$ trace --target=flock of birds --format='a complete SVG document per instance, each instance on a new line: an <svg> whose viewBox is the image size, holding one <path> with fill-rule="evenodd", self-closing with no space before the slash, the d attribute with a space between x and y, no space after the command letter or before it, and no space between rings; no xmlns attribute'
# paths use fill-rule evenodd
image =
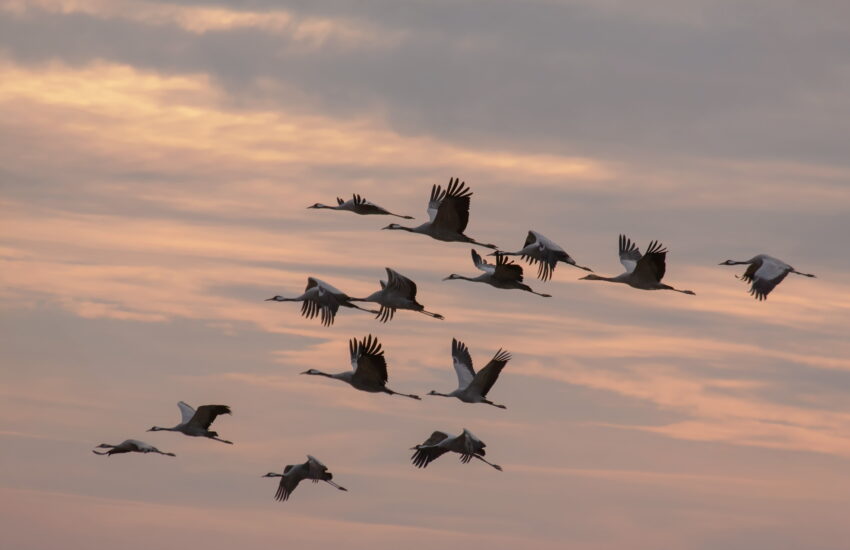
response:
<svg viewBox="0 0 850 550"><path fill-rule="evenodd" d="M537 278L544 282L550 280L559 261L591 273L580 279L623 283L640 290L670 290L694 296L694 291L677 289L662 282L666 271L666 247L652 240L644 253L625 235L619 235L619 258L626 271L616 277L603 277L580 265L559 245L536 231L529 231L523 247L515 252L502 251L494 245L479 242L464 233L468 224L471 192L465 183L453 177L445 189L438 185L432 187L427 210L430 220L413 228L392 223L383 228L427 235L436 240L467 243L494 250L495 262L491 264L473 248L471 252L473 265L483 273L474 277L451 274L442 280L463 280L487 284L500 289L517 289L547 298L552 295L537 292L523 282L523 268L507 257L518 256L537 268ZM417 300L417 287L414 281L387 266L387 279L380 281L380 289L363 298L354 298L318 278L309 277L305 291L298 297L273 296L265 301L301 302L301 314L308 319L318 318L324 326L332 326L340 307L368 312L381 322L388 323L399 309L412 311L443 320L443 315L428 311ZM420 396L396 391L387 387L388 373L382 345L375 336L369 335L359 340L353 337L349 342L351 370L332 374L310 369L300 374L327 377L344 382L361 391L397 395L419 400ZM476 372L467 345L453 337L451 353L459 387L448 393L431 392L427 395L454 397L465 403L483 403L505 410L505 405L493 403L486 397L512 355L500 348L485 367ZM476 459L500 471L502 467L485 459L485 443L465 428L455 437L436 430L423 442L414 446L411 460L414 466L422 469L447 452L457 453L464 464ZM738 278L750 284L750 294L761 301L790 273L811 277L816 275L799 272L782 260L763 254L744 261L727 260L718 265L747 265L745 272ZM209 429L218 416L232 413L227 405L203 405L195 409L180 401L181 422L172 428L154 426L147 431L171 431L194 437L203 437L229 444L233 442L218 437L218 433ZM301 481L308 479L316 483L323 481L342 491L348 490L335 483L327 467L313 456L307 455L308 461L285 466L282 474L270 472L261 477L280 478L275 500L286 501ZM395 214L355 194L349 201L338 198L335 207L317 203L307 208L346 211L361 215L385 215L408 219L413 217ZM134 452L176 456L139 440L128 439L117 445L103 444L96 446L109 451L91 451L100 456ZM378 304L378 310L361 307L354 302Z"/></svg>

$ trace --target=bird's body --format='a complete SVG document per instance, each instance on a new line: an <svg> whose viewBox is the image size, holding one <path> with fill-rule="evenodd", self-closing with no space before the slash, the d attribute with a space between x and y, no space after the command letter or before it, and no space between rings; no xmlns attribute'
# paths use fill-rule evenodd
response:
<svg viewBox="0 0 850 550"><path fill-rule="evenodd" d="M473 362L466 345L458 340L452 339L452 354L453 364L458 380L458 388L447 395L433 391L428 394L449 397L455 397L466 403L483 403L504 409L504 405L494 403L486 398L487 394L495 383L502 369L511 358L510 353L500 349L486 366L477 373L473 370Z"/></svg>
<svg viewBox="0 0 850 550"><path fill-rule="evenodd" d="M680 290L660 282L666 271L666 258L667 250L657 241L651 242L645 254L641 254L639 248L629 239L624 235L619 236L619 256L621 262L627 271L615 277L607 277L591 274L581 278L583 280L599 280L626 284L634 288L645 290L671 290L685 294L694 295L692 290Z"/></svg>
<svg viewBox="0 0 850 550"><path fill-rule="evenodd" d="M556 243L538 232L530 230L525 241L523 248L515 252L496 252L489 255L519 256L532 265L538 264L538 279L545 281L550 279L558 262L562 262L587 271L592 271L590 268L578 265L573 258Z"/></svg>
<svg viewBox="0 0 850 550"><path fill-rule="evenodd" d="M465 464L475 458L502 472L501 466L491 463L485 459L484 443L473 434L464 428L462 433L456 436L450 436L444 432L436 431L421 444L415 446L411 449L416 451L411 458L414 465L419 468L425 468L434 460L448 452L455 452L459 454L461 462Z"/></svg>
<svg viewBox="0 0 850 550"><path fill-rule="evenodd" d="M420 396L397 392L386 387L388 379L386 360L379 340L370 335L360 341L355 338L350 339L349 347L352 370L333 374L325 373L314 369L310 369L301 373L302 374L323 376L342 381L361 391L376 393L386 393L392 395L400 395L419 400Z"/></svg>
<svg viewBox="0 0 850 550"><path fill-rule="evenodd" d="M149 444L135 439L128 439L117 445L105 444L105 443L98 445L97 448L106 448L110 451L102 452L91 450L94 454L110 456L116 454L135 452L147 454L148 453L155 453L173 457L176 456L174 453L164 452Z"/></svg>
<svg viewBox="0 0 850 550"><path fill-rule="evenodd" d="M182 433L185 435L195 437L204 437L232 445L232 442L219 438L217 432L208 429L217 416L224 414L231 414L230 407L223 405L205 405L198 407L197 411L183 401L178 403L181 413L181 423L171 428L166 428L154 426L147 431L173 431Z"/></svg>
<svg viewBox="0 0 850 550"><path fill-rule="evenodd" d="M751 284L750 294L761 302L766 299L768 294L791 273L809 277L815 277L815 275L796 271L793 267L779 259L764 254L760 254L746 261L727 260L719 265L749 265L740 279Z"/></svg>
<svg viewBox="0 0 850 550"><path fill-rule="evenodd" d="M498 248L494 245L480 243L463 234L468 224L470 200L472 193L458 178L452 178L445 191L438 185L432 186L428 207L429 221L415 227L405 227L394 223L382 228L390 230L400 230L427 235L437 240L448 242L466 242L493 249Z"/></svg>
<svg viewBox="0 0 850 550"><path fill-rule="evenodd" d="M279 501L284 501L288 500L291 494L302 480L308 479L316 483L320 481L324 481L336 488L343 491L347 491L347 489L338 485L332 481L333 477L326 466L313 456L307 455L308 460L305 463L285 466L282 474L270 472L261 477L280 477L281 479L274 498Z"/></svg>
<svg viewBox="0 0 850 550"><path fill-rule="evenodd" d="M382 322L387 322L392 319L397 309L411 310L439 319L444 319L442 315L426 311L423 305L416 300L417 287L414 281L387 267L387 281L380 281L381 289L364 298L351 298L352 301L375 302L381 306L376 317Z"/></svg>
<svg viewBox="0 0 850 550"><path fill-rule="evenodd" d="M326 282L313 277L308 277L308 282L303 294L294 298L288 298L277 295L265 301L290 302L302 302L301 315L309 319L319 316L323 325L328 326L332 325L340 306L361 310L370 313L377 314L377 311L365 309L351 302L351 298L347 295Z"/></svg>
<svg viewBox="0 0 850 550"><path fill-rule="evenodd" d="M351 199L346 201L341 198L337 197L337 205L330 206L319 203L315 204L307 208L316 209L327 209L352 212L359 215L386 215L393 216L405 219L415 219L411 216L407 216L395 214L369 201L357 194L353 194Z"/></svg>
<svg viewBox="0 0 850 550"><path fill-rule="evenodd" d="M487 263L473 248L471 254L474 265L484 273L476 277L468 277L456 274L452 274L442 280L463 280L484 283L500 289L518 289L544 297L551 297L551 295L537 292L533 290L527 285L523 283L523 272L522 267L512 262L500 253L496 253L496 264Z"/></svg>

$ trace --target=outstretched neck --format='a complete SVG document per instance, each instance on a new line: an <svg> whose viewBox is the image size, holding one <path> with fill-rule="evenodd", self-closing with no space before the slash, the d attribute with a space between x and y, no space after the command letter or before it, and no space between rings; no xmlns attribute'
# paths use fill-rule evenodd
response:
<svg viewBox="0 0 850 550"><path fill-rule="evenodd" d="M595 274L590 274L580 278L580 280L594 280L612 282L624 282L617 277L608 277L602 276Z"/></svg>

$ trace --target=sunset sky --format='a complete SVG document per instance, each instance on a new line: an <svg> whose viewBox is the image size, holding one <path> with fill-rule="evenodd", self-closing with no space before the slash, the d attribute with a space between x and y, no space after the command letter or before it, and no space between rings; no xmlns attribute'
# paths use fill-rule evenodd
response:
<svg viewBox="0 0 850 550"><path fill-rule="evenodd" d="M840 550L850 538L850 92L850 5L844 0L421 0L162 0L0 0L0 547L7 549L346 549ZM473 192L468 235L515 251L530 228L540 231L601 275L618 275L617 236L625 232L643 249L655 238L668 247L666 282L697 296L577 280L586 273L562 264L547 284L526 267L526 282L552 299L442 278L452 273L476 275L468 245L378 229L396 220L305 208L355 193L423 223L430 187L464 179ZM420 301L446 321L402 311L386 326L360 311L342 310L330 329L300 316L299 305L263 301L272 295L297 296L313 275L356 297L376 291L389 266L417 281ZM386 353L391 388L424 396L422 401L359 392L338 381L297 375L310 367L333 373L349 369L348 338L378 335ZM452 337L466 342L478 369L501 347L514 354L489 396L508 410L424 395L457 387L450 354ZM447 455L422 471L410 465L411 448L437 429L457 434L464 426L480 436L503 473ZM754 301L725 259L745 260L759 253L775 255L817 279L790 276L763 302ZM285 504L273 501L276 482L259 476L305 460L308 452L327 464L347 493L304 482ZM147 428L177 424L181 399L192 405L226 403L234 411L213 426L233 446ZM138 438L177 455L94 456L94 445Z"/></svg>

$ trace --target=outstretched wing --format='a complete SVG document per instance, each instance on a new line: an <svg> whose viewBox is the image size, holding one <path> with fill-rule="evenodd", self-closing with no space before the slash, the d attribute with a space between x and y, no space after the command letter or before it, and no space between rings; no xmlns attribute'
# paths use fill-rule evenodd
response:
<svg viewBox="0 0 850 550"><path fill-rule="evenodd" d="M471 387L477 390L483 398L485 397L496 381L500 373L506 364L511 358L510 352L500 349L494 356L488 364L476 374L472 383Z"/></svg>
<svg viewBox="0 0 850 550"><path fill-rule="evenodd" d="M782 262L775 261L771 258L766 258L757 264L754 263L750 265L745 273L741 278L746 281L751 282L750 294L760 301L765 300L768 294L780 283L781 283L790 271L790 266Z"/></svg>
<svg viewBox="0 0 850 550"><path fill-rule="evenodd" d="M434 431L429 438L425 440L422 444L415 446L415 452L411 458L414 465L419 468L424 468L431 462L449 451L445 448L435 446L449 437L445 432Z"/></svg>
<svg viewBox="0 0 850 550"><path fill-rule="evenodd" d="M190 421L195 414L195 409L190 406L186 403L182 401L177 403L181 413L181 425L186 424Z"/></svg>
<svg viewBox="0 0 850 550"><path fill-rule="evenodd" d="M473 434L464 428L463 432L455 438L452 448L461 455L459 460L463 463L468 463L472 459L474 455L484 456L486 454L484 450L485 444Z"/></svg>
<svg viewBox="0 0 850 550"><path fill-rule="evenodd" d="M285 470L284 475L281 479L275 495L275 500L280 501L287 501L302 479L302 476L296 474L290 465L288 465Z"/></svg>
<svg viewBox="0 0 850 550"><path fill-rule="evenodd" d="M475 249L471 249L471 253L473 262L476 268L486 273L494 273L496 266L487 262L480 255Z"/></svg>
<svg viewBox="0 0 850 550"><path fill-rule="evenodd" d="M438 186L432 190L432 199L429 205L429 216L435 200L435 190L439 200L436 213L432 218L432 224L448 231L463 233L468 224L470 199L472 192L465 186L465 182L460 182L458 178L452 178L449 183L445 193L441 193Z"/></svg>
<svg viewBox="0 0 850 550"><path fill-rule="evenodd" d="M642 256L639 249L629 238L622 234L619 237L619 255L620 261L628 273L633 272L638 262Z"/></svg>
<svg viewBox="0 0 850 550"><path fill-rule="evenodd" d="M373 385L382 386L386 384L388 378L386 361L378 339L374 337L371 334L359 341L355 338L350 339L350 355L352 367L354 370L354 377L366 383Z"/></svg>
<svg viewBox="0 0 850 550"><path fill-rule="evenodd" d="M494 278L504 281L510 281L523 282L523 272L522 267L510 261L507 257L497 253L495 269L493 273Z"/></svg>
<svg viewBox="0 0 850 550"><path fill-rule="evenodd" d="M417 287L414 281L387 267L386 270L388 277L386 289L410 299L415 299L417 292Z"/></svg>
<svg viewBox="0 0 850 550"><path fill-rule="evenodd" d="M637 263L634 270L635 277L641 278L649 280L661 281L666 271L666 255L667 251L662 244L656 241L652 241L641 259Z"/></svg>
<svg viewBox="0 0 850 550"><path fill-rule="evenodd" d="M231 414L231 410L229 406L221 405L204 405L199 407L190 421L191 423L201 427L206 430L213 422L217 416L224 414Z"/></svg>
<svg viewBox="0 0 850 550"><path fill-rule="evenodd" d="M458 379L458 389L466 389L472 382L475 376L472 359L469 353L468 348L464 343L453 338L452 343L452 352L453 366Z"/></svg>

